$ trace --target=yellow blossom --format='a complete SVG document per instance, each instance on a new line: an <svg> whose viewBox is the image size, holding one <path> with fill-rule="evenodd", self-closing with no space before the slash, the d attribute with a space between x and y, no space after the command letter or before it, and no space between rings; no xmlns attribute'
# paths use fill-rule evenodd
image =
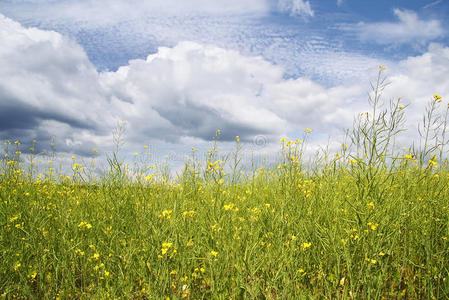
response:
<svg viewBox="0 0 449 300"><path fill-rule="evenodd" d="M303 251L310 247L311 247L312 244L309 242L305 242L301 244L301 245Z"/></svg>

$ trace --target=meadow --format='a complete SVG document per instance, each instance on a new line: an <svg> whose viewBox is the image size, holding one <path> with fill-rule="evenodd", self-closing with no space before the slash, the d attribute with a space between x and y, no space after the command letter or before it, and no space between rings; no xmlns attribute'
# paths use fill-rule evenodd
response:
<svg viewBox="0 0 449 300"><path fill-rule="evenodd" d="M311 159L303 154L312 130L306 128L303 138L292 141L281 139L278 162L245 169L241 160L242 145L236 136L234 152L222 156L218 148L219 131L210 150L203 159L194 149L182 173L172 179L163 167L127 164L115 152L108 156L109 166L100 177L91 178L89 168L73 158L71 174L58 173L50 166L45 170L33 169L33 150L25 159L20 142L7 143L0 167L0 297L7 299L101 299L105 298L150 299L438 299L449 297L449 167L446 149L447 106L437 94L430 101L420 127L420 141L404 149L395 143L403 131L407 107L398 100L383 103L381 93L385 86L381 68L370 97L371 111L358 115L339 151L331 153L324 149Z"/></svg>

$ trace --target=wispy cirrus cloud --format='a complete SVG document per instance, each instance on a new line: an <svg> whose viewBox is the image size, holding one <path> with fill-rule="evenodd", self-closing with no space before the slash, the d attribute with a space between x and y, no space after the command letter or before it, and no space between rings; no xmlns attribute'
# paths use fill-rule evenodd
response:
<svg viewBox="0 0 449 300"><path fill-rule="evenodd" d="M443 37L446 33L446 31L439 20L424 20L420 19L417 13L413 11L397 9L392 10L399 21L395 22L383 22L365 23L361 22L354 26L346 29L356 32L361 40L373 42L381 44L424 44L430 41Z"/></svg>

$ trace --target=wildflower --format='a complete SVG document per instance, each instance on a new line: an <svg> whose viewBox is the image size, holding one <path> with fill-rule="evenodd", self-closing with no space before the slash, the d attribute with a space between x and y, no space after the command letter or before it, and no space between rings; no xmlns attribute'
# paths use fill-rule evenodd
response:
<svg viewBox="0 0 449 300"><path fill-rule="evenodd" d="M164 210L161 215L158 216L161 220L165 218L165 219L169 220L171 217L171 215L173 211L171 210Z"/></svg>
<svg viewBox="0 0 449 300"><path fill-rule="evenodd" d="M385 254L382 250L379 254L379 256L384 256Z"/></svg>
<svg viewBox="0 0 449 300"><path fill-rule="evenodd" d="M414 155L412 154L406 154L405 157L407 160L411 160L414 159Z"/></svg>
<svg viewBox="0 0 449 300"><path fill-rule="evenodd" d="M155 176L153 175L149 175L144 178L148 181L149 181Z"/></svg>
<svg viewBox="0 0 449 300"><path fill-rule="evenodd" d="M374 230L372 231L376 230L379 224L376 223L376 224L369 222L366 224L372 229L370 230Z"/></svg>
<svg viewBox="0 0 449 300"><path fill-rule="evenodd" d="M434 94L433 97L434 102L436 102L440 103L442 101L442 97L440 95L436 94Z"/></svg>
<svg viewBox="0 0 449 300"><path fill-rule="evenodd" d="M170 243L164 242L162 245L161 251L162 255L165 255L172 246L172 243Z"/></svg>
<svg viewBox="0 0 449 300"><path fill-rule="evenodd" d="M305 242L301 244L302 249L303 251L310 247L311 247L312 244L307 242Z"/></svg>
<svg viewBox="0 0 449 300"><path fill-rule="evenodd" d="M236 142L239 143L240 141L240 140L239 136L236 136Z"/></svg>
<svg viewBox="0 0 449 300"><path fill-rule="evenodd" d="M429 161L429 166L432 165L433 166L437 166L438 165L437 161L435 157L432 157Z"/></svg>
<svg viewBox="0 0 449 300"><path fill-rule="evenodd" d="M16 214L16 216L10 218L9 221L11 223L12 223L18 219L19 218Z"/></svg>
<svg viewBox="0 0 449 300"><path fill-rule="evenodd" d="M104 276L107 277L111 274L109 272L105 270L104 272Z"/></svg>
<svg viewBox="0 0 449 300"><path fill-rule="evenodd" d="M312 131L308 126L306 129L306 133L310 133Z"/></svg>
<svg viewBox="0 0 449 300"><path fill-rule="evenodd" d="M210 253L215 259L217 257L218 253L219 252L214 251L210 251Z"/></svg>
<svg viewBox="0 0 449 300"><path fill-rule="evenodd" d="M75 163L72 168L74 170L76 170L81 171L82 169L82 165L77 163Z"/></svg>
<svg viewBox="0 0 449 300"><path fill-rule="evenodd" d="M86 222L82 222L84 221L80 222L78 226L79 230L81 230L85 228L87 229L91 229L92 227L92 225Z"/></svg>
<svg viewBox="0 0 449 300"><path fill-rule="evenodd" d="M193 217L195 215L195 211L191 210L192 211L184 211L182 214L183 218L185 219L187 217Z"/></svg>
<svg viewBox="0 0 449 300"><path fill-rule="evenodd" d="M379 70L382 71L386 70L387 68L385 66L381 65L379 65Z"/></svg>
<svg viewBox="0 0 449 300"><path fill-rule="evenodd" d="M365 261L369 262L373 264L376 264L378 262L374 259L365 258Z"/></svg>
<svg viewBox="0 0 449 300"><path fill-rule="evenodd" d="M238 207L235 206L235 204L231 203L227 205L224 205L224 210L229 211L237 211L239 210Z"/></svg>
<svg viewBox="0 0 449 300"><path fill-rule="evenodd" d="M14 271L16 271L16 272L20 269L21 265L21 263L17 263L14 267Z"/></svg>
<svg viewBox="0 0 449 300"><path fill-rule="evenodd" d="M374 208L374 204L375 203L371 202L367 204L367 207L372 208Z"/></svg>

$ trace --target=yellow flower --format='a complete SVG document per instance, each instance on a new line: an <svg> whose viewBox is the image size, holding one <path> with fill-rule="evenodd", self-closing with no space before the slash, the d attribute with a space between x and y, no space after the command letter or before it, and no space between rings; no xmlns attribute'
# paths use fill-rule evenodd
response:
<svg viewBox="0 0 449 300"><path fill-rule="evenodd" d="M210 251L210 254L216 258L218 254L218 252L214 251Z"/></svg>
<svg viewBox="0 0 449 300"><path fill-rule="evenodd" d="M307 127L306 129L306 133L310 133L312 131L311 128Z"/></svg>
<svg viewBox="0 0 449 300"><path fill-rule="evenodd" d="M11 223L17 220L19 218L16 214L16 216L10 218L9 221Z"/></svg>
<svg viewBox="0 0 449 300"><path fill-rule="evenodd" d="M21 266L21 264L19 263L17 263L14 268L14 271L18 271Z"/></svg>
<svg viewBox="0 0 449 300"><path fill-rule="evenodd" d="M301 244L302 249L303 251L310 247L311 247L312 244L307 242L305 242Z"/></svg>
<svg viewBox="0 0 449 300"><path fill-rule="evenodd" d="M433 99L435 102L439 102L438 103L442 101L442 97L440 95L436 94L433 95Z"/></svg>
<svg viewBox="0 0 449 300"><path fill-rule="evenodd" d="M387 68L385 66L381 65L379 65L379 70L382 71L386 70Z"/></svg>
<svg viewBox="0 0 449 300"><path fill-rule="evenodd" d="M165 255L172 246L172 243L170 243L164 242L162 245L161 251L162 255Z"/></svg>

